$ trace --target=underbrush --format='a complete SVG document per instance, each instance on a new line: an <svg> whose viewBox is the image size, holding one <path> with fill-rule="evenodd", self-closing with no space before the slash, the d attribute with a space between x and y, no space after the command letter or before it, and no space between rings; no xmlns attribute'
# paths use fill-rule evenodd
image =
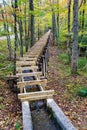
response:
<svg viewBox="0 0 87 130"><path fill-rule="evenodd" d="M0 45L1 43L0 50L0 79L4 79L8 74L12 73L13 69L13 62L8 60L8 55L7 44L5 40L0 40Z"/></svg>
<svg viewBox="0 0 87 130"><path fill-rule="evenodd" d="M83 71L87 72L87 58L85 57L80 57L78 61L78 68L82 71Z"/></svg>
<svg viewBox="0 0 87 130"><path fill-rule="evenodd" d="M66 53L62 53L58 58L58 63L57 67L62 71L60 72L64 74L63 77L65 81L65 82L64 86L68 89L67 90L64 95L67 96L67 95L71 95L70 98L71 96L71 101L73 97L79 96L83 97L87 97L87 88L85 80L83 83L83 78L87 78L87 59L84 57L79 57L78 64L78 75L71 75L71 66L72 65L68 64L68 57Z"/></svg>
<svg viewBox="0 0 87 130"><path fill-rule="evenodd" d="M78 62L78 72L83 72L85 75L87 72L87 58L85 57L79 57ZM69 63L68 65L68 55L65 53L63 53L59 55L58 60L64 64L66 68L65 72L66 71L68 73L70 73L70 69L71 67Z"/></svg>

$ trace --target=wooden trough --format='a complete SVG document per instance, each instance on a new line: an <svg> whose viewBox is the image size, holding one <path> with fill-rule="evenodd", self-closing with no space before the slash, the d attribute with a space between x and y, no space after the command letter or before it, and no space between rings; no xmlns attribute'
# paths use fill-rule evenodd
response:
<svg viewBox="0 0 87 130"><path fill-rule="evenodd" d="M43 79L41 80L42 76L41 78L42 74L45 77L43 73L43 72L46 73L46 69L47 59L46 59L48 54L47 51L48 44L48 40L50 35L50 31L48 31L38 42L37 41L35 45L23 56L24 57L19 59L21 60L16 62L17 70L16 68L17 73L16 75L17 81L19 80L20 82L17 82L17 86L19 90L20 88L20 93L18 95L18 100L19 98L22 102L22 106L23 130L33 130L33 125L32 121L31 112L30 108L31 108L32 101L34 101L34 105L41 101L41 102L45 101L47 106L48 107L52 109L52 113L55 119L57 119L57 124L60 124L62 129L63 130L76 130L69 122L66 118L64 118L64 114L60 114L62 113L55 103L56 102L52 99L51 99L54 94L54 90L45 90L45 86L47 85L47 79ZM42 60L41 63L42 66L41 71L44 71L42 72L38 72L39 68L38 68L39 66L38 62L40 62L39 58L40 59ZM40 89L34 89L34 87L38 87ZM33 88L32 90L31 92L31 88ZM30 81L25 81L28 80ZM12 86L13 88L13 83ZM63 118L64 120L62 121ZM38 66L36 66L37 64ZM10 80L12 80L11 78ZM37 105L36 107L38 107ZM59 130L58 128L57 130ZM43 120L42 121L43 123Z"/></svg>

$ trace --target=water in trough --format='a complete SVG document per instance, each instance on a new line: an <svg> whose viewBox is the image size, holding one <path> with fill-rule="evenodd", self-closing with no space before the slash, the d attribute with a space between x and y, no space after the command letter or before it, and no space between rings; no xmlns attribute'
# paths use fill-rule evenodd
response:
<svg viewBox="0 0 87 130"><path fill-rule="evenodd" d="M33 126L33 130L61 130L60 126L56 125L56 123L51 119L49 114L48 113L45 109L41 109L38 111L36 110L32 111L32 116Z"/></svg>

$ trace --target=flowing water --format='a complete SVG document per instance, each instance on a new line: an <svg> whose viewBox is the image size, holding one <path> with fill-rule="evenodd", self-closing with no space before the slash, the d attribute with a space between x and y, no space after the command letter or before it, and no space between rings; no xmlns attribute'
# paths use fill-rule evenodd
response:
<svg viewBox="0 0 87 130"><path fill-rule="evenodd" d="M56 123L51 119L49 114L48 113L45 109L40 109L39 111L37 110L32 111L32 116L33 126L33 130L61 130L60 126L56 125Z"/></svg>

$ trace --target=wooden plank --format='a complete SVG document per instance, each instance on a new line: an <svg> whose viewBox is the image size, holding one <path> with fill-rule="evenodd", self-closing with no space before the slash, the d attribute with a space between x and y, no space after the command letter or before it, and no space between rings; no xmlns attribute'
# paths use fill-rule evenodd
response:
<svg viewBox="0 0 87 130"><path fill-rule="evenodd" d="M19 59L21 60L19 61L37 61L37 58L35 58L24 57Z"/></svg>
<svg viewBox="0 0 87 130"><path fill-rule="evenodd" d="M52 98L52 95L45 95L41 96L37 96L31 97L21 98L22 103L24 101L34 101L39 100L48 99Z"/></svg>
<svg viewBox="0 0 87 130"><path fill-rule="evenodd" d="M20 101L27 101L25 100L31 101L40 100L49 98L53 98L52 97L54 94L54 90L46 90L46 91L32 92L28 93L18 94L18 98L22 100Z"/></svg>
<svg viewBox="0 0 87 130"><path fill-rule="evenodd" d="M19 72L17 73L20 73L24 70L30 70L37 71L38 67L39 66L31 66L29 67L18 67L15 69Z"/></svg>
<svg viewBox="0 0 87 130"><path fill-rule="evenodd" d="M23 98L36 96L38 96L42 95L40 96L45 95L53 95L54 94L54 90L43 90L45 91L32 92L24 93L18 94L18 98Z"/></svg>
<svg viewBox="0 0 87 130"><path fill-rule="evenodd" d="M16 64L16 66L20 67L21 66L31 66L32 64L32 66L36 65L36 62L34 61L17 61Z"/></svg>
<svg viewBox="0 0 87 130"><path fill-rule="evenodd" d="M30 81L18 82L17 84L19 88L22 88L29 85L37 85L41 84L42 86L46 86L47 82L47 79L42 79L44 80L34 80Z"/></svg>
<svg viewBox="0 0 87 130"><path fill-rule="evenodd" d="M32 72L30 73L18 73L16 74L17 76L23 78L21 77L33 76L39 76L39 78L42 74L42 72Z"/></svg>
<svg viewBox="0 0 87 130"><path fill-rule="evenodd" d="M34 58L35 58L39 55L30 55L26 54L22 57Z"/></svg>

